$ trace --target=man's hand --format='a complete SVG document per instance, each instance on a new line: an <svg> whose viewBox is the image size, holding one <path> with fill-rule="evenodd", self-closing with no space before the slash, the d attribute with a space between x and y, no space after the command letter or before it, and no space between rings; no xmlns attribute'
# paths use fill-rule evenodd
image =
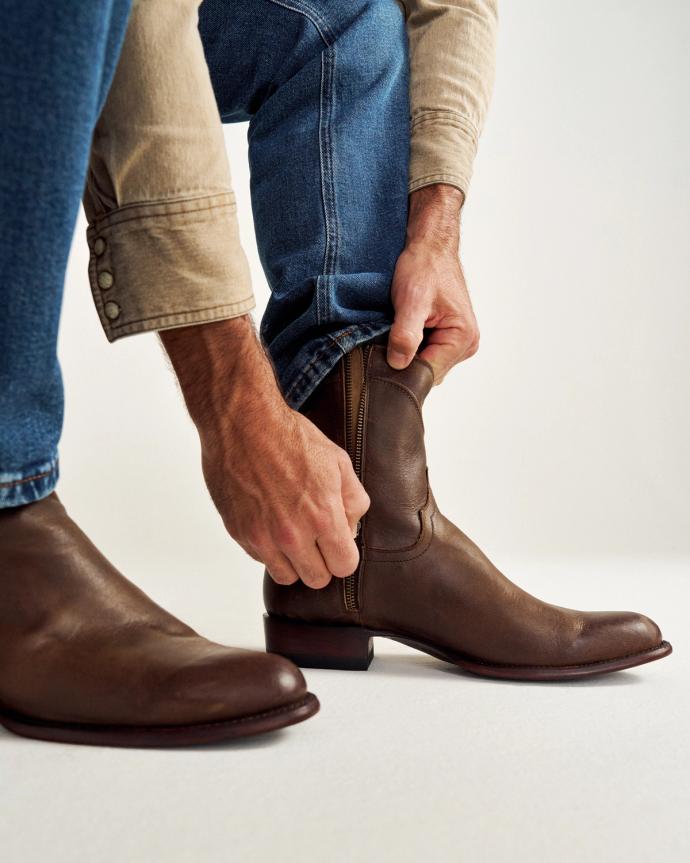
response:
<svg viewBox="0 0 690 863"><path fill-rule="evenodd" d="M429 362L434 370L435 383L439 383L454 365L472 356L478 350L479 332L459 258L459 224L463 193L451 186L439 184L421 188L411 194L406 245L397 262L392 285L392 300L395 312L394 322L389 336L388 361L393 368L405 368L412 360L422 341L425 329L429 331L420 357Z"/></svg>
<svg viewBox="0 0 690 863"><path fill-rule="evenodd" d="M354 472L348 455L319 431L310 421L287 406L279 391L270 364L257 339L250 318L246 317L161 332L161 339L171 359L191 415L200 435L203 470L208 489L229 533L250 556L264 564L276 582L289 585L300 579L313 588L325 587L333 576L346 577L357 568L359 556L354 537L357 524L368 508L370 501Z"/></svg>

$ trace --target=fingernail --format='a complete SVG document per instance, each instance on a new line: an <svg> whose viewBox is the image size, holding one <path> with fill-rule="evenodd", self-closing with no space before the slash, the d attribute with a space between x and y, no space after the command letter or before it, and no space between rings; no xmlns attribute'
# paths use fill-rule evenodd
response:
<svg viewBox="0 0 690 863"><path fill-rule="evenodd" d="M407 364L407 357L403 354L395 350L391 350L388 354L388 362L393 368L400 369L405 368Z"/></svg>

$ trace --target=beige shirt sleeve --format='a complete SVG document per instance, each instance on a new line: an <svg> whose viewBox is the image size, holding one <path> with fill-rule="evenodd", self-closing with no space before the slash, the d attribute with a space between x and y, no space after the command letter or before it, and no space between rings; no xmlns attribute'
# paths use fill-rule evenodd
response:
<svg viewBox="0 0 690 863"><path fill-rule="evenodd" d="M479 137L487 111L494 80L497 19L497 0L401 0L406 14L410 56L411 140L410 191L435 183L449 183L467 193Z"/></svg>
<svg viewBox="0 0 690 863"><path fill-rule="evenodd" d="M90 249L89 277L96 307L106 335L112 341L125 335L244 315L254 304L247 261L240 245L235 204L220 120L197 27L199 0L136 0L112 87L94 134L84 204L89 224L87 238Z"/></svg>

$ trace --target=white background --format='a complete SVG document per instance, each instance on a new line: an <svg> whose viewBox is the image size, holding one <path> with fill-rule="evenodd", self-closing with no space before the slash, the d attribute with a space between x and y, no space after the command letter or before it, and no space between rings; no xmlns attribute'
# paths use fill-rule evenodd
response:
<svg viewBox="0 0 690 863"><path fill-rule="evenodd" d="M503 0L497 85L463 222L463 257L482 332L480 353L453 373L428 401L427 428L432 483L440 506L522 585L562 605L634 607L656 617L677 651L664 663L583 685L538 686L483 682L445 670L440 663L383 643L368 675L312 671L307 678L324 705L318 718L265 741L194 752L119 752L42 745L0 735L0 813L5 859L69 861L364 860L604 860L688 860L688 634L690 535L690 328L687 50L690 6L684 2ZM70 262L60 342L67 397L60 494L73 515L120 568L166 606L214 639L261 648L260 569L228 540L202 486L195 435L155 336L139 336L108 346L91 303L86 275L87 252L80 221ZM226 132L260 311L268 297L254 249L243 126Z"/></svg>

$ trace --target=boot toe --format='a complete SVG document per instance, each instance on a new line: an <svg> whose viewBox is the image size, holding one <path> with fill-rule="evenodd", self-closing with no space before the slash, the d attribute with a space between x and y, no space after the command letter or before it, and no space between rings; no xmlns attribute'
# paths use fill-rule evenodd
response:
<svg viewBox="0 0 690 863"><path fill-rule="evenodd" d="M285 657L261 652L251 652L251 664L255 671L251 674L260 676L261 682L257 696L269 708L280 707L294 703L307 695L307 685L303 674L295 664Z"/></svg>
<svg viewBox="0 0 690 863"><path fill-rule="evenodd" d="M642 614L631 612L601 612L587 615L585 625L582 630L580 644L585 650L586 655L585 660L591 662L616 659L644 653L660 646L663 639L659 628L654 621Z"/></svg>
<svg viewBox="0 0 690 863"><path fill-rule="evenodd" d="M625 640L630 648L629 653L643 652L659 646L663 640L661 630L654 621L642 614L630 612L622 615L621 625L625 632Z"/></svg>
<svg viewBox="0 0 690 863"><path fill-rule="evenodd" d="M236 719L256 715L297 703L307 695L306 681L297 667L285 658L261 652L214 646L195 661L176 671L172 682L175 694L177 721L190 722L203 722Z"/></svg>

